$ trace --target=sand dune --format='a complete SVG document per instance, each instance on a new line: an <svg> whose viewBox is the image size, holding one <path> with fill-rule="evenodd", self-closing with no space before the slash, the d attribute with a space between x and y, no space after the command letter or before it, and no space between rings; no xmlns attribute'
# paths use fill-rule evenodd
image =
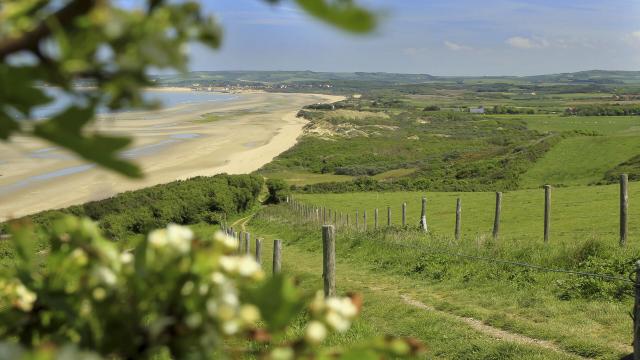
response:
<svg viewBox="0 0 640 360"><path fill-rule="evenodd" d="M270 161L279 154L294 145L306 121L295 117L298 110L305 105L319 102L338 101L340 97L326 95L304 94L263 94L243 94L230 102L189 104L154 112L133 112L105 116L96 122L96 128L116 134L124 134L134 137L134 145L123 155L131 158L143 168L146 177L140 180L131 180L86 163L61 150L31 138L20 137L14 138L11 144L0 143L0 220L25 215L47 209L63 207L108 197L120 192L196 176L223 173L235 174L252 172Z"/></svg>

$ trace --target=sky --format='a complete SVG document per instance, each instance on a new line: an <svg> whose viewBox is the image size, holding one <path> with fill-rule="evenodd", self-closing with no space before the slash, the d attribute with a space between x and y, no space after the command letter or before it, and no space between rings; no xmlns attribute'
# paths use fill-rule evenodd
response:
<svg viewBox="0 0 640 360"><path fill-rule="evenodd" d="M380 23L373 33L365 35L347 34L309 17L297 8L293 1L282 0L279 5L273 6L261 0L213 0L203 2L207 12L215 14L224 28L224 40L221 49L212 50L200 45L191 45L191 70L301 70L347 72L388 72L459 76L502 75L534 75L598 69L611 70L640 70L640 0L354 0L378 14Z"/></svg>

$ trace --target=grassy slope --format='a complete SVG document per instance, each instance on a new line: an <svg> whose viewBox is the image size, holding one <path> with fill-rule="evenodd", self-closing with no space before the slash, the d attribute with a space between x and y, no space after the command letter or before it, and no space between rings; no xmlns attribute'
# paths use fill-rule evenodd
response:
<svg viewBox="0 0 640 360"><path fill-rule="evenodd" d="M581 185L586 185L602 180L606 171L640 153L640 142L637 137L627 136L584 136L565 139L538 161L522 176L521 187L526 188L534 188L544 184Z"/></svg>
<svg viewBox="0 0 640 360"><path fill-rule="evenodd" d="M567 117L529 116L525 118L529 128L541 131L568 131L575 130L594 131L604 136L590 136L567 138L557 145L541 159L532 166L521 178L521 188L533 188L545 184L586 185L601 180L606 171L640 153L640 142L637 137L640 133L640 118L631 116L613 117Z"/></svg>
<svg viewBox="0 0 640 360"><path fill-rule="evenodd" d="M424 274L412 270L421 255L411 248L398 247L391 239L388 243L378 243L380 234L359 235L351 233L338 234L337 253L338 291L356 291L365 294L365 311L362 318L346 336L332 338L335 343L347 343L372 334L391 334L417 337L426 342L430 350L428 356L447 359L540 359L573 358L569 355L537 347L495 340L492 336L473 330L455 316L473 317L493 326L535 338L549 340L559 345L564 351L590 357L616 359L627 352L630 339L630 322L626 313L630 306L630 300L622 303L584 300L559 301L546 285L558 279L557 275L535 274L521 285L499 278L503 270L496 268L495 279L475 279L469 282L455 280L437 281ZM269 269L271 239L278 238L284 239L284 271L298 276L304 288L321 288L321 244L316 226L306 227L291 223L276 216L252 220L250 230L266 238L267 270ZM402 300L400 295L407 295L441 310L436 312L415 308ZM491 266L482 264L486 272L491 274ZM409 237L403 236L399 241L406 242Z"/></svg>
<svg viewBox="0 0 640 360"><path fill-rule="evenodd" d="M407 304L397 296L401 291L418 299L424 298L422 291L415 288L411 280L371 273L344 261L339 256L337 266L339 294L348 290L362 294L365 299L363 312L349 332L343 335L335 335L328 339L329 344L337 345L355 343L366 338L387 334L416 337L426 344L428 351L423 358L462 359L565 359L571 357L549 350L536 347L508 342L495 341L492 337L474 330L462 324L456 317L443 313L426 311ZM319 270L322 266L319 246L315 245L307 246L292 238L298 235L272 222L271 227L259 222L247 228L265 238L263 247L265 272L271 273L272 239L284 238L283 263L283 272L295 276L304 290L312 292L322 288L322 280ZM301 328L294 328L291 332L300 332Z"/></svg>

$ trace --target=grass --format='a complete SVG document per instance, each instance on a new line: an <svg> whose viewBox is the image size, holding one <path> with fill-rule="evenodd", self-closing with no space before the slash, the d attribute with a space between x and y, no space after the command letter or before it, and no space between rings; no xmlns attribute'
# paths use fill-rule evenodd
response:
<svg viewBox="0 0 640 360"><path fill-rule="evenodd" d="M345 213L350 213L352 224L357 209L362 217L363 210L368 210L368 227L373 228L373 208L380 208L380 223L386 223L386 207L391 205L393 225L401 225L401 204L406 201L408 223L413 226L418 224L421 208L421 197L426 195L428 199L428 221L431 231L442 236L452 236L455 222L455 208L456 198L460 197L462 201L462 233L464 238L473 241L489 237L492 230L495 193L479 192L464 193L446 192L425 193L421 192L399 192L377 193L362 193L334 194L301 194L296 196L300 201L318 206L324 206ZM556 188L552 190L551 240L554 244L561 243L568 244L583 243L595 237L615 244L618 240L618 185L608 185L606 186L580 186L564 188ZM543 236L543 216L544 194L542 189L525 190L505 192L503 196L501 228L501 239L506 242L533 243L541 243ZM630 219L634 219L634 214L640 214L640 202L633 200L640 198L640 183L631 182L629 187L630 205ZM632 220L629 225L629 243L635 248L640 248L640 222Z"/></svg>
<svg viewBox="0 0 640 360"><path fill-rule="evenodd" d="M286 181L290 185L296 185L300 186L325 182L332 182L349 181L353 179L353 176L342 175L314 173L302 171L291 171L283 170L285 171L271 172L266 172L262 174L267 178L272 179L281 179Z"/></svg>
<svg viewBox="0 0 640 360"><path fill-rule="evenodd" d="M521 188L531 188L547 184L578 185L585 185L602 180L606 171L615 166L640 153L640 142L636 136L601 136L593 137L589 136L575 137L564 139L556 145L529 169L521 178Z"/></svg>
<svg viewBox="0 0 640 360"><path fill-rule="evenodd" d="M525 120L528 128L544 132L551 131L559 132L577 130L594 131L598 133L606 135L627 134L640 134L640 126L637 116L597 116L583 117L573 116L569 117L561 116L537 115L524 115L518 117Z"/></svg>
<svg viewBox="0 0 640 360"><path fill-rule="evenodd" d="M339 292L356 291L365 295L365 311L353 330L341 337L335 337L330 341L340 344L348 343L373 334L390 334L417 337L426 343L429 349L428 358L459 359L562 359L582 356L603 359L618 359L630 352L631 327L627 313L632 304L630 297L620 301L577 299L568 301L559 299L555 290L557 281L567 280L566 275L533 272L520 269L439 257L429 252L429 242L438 240L414 232L400 230L357 232L339 229L337 245L337 271ZM288 210L281 207L268 209L249 223L251 231L266 238L264 254L270 253L271 240L277 238L284 239L284 271L297 276L302 286L309 289L321 287L320 269L322 249L318 225L296 222ZM489 325L515 333L553 342L566 353L560 353L534 346L519 345L509 341L497 341L490 335L474 330L459 320L458 316L478 319ZM408 305L399 295L406 295L434 307L437 311L429 311ZM488 243L480 251L494 251ZM269 271L268 255L265 268Z"/></svg>

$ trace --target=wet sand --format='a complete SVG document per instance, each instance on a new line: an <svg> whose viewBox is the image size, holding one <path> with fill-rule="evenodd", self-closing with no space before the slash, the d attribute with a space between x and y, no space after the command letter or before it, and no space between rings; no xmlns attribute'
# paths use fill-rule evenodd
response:
<svg viewBox="0 0 640 360"><path fill-rule="evenodd" d="M229 101L188 104L153 112L132 112L102 116L94 126L102 131L135 138L133 143L123 156L131 159L143 169L145 177L139 180L132 180L99 168L49 144L25 137L15 137L10 144L0 143L0 221L49 209L58 208L109 197L117 193L196 176L209 176L221 173L238 174L256 170L293 145L306 121L295 116L298 110L306 104L341 100L336 95L248 93ZM212 122L204 119L211 119L207 114L214 114L215 118Z"/></svg>

